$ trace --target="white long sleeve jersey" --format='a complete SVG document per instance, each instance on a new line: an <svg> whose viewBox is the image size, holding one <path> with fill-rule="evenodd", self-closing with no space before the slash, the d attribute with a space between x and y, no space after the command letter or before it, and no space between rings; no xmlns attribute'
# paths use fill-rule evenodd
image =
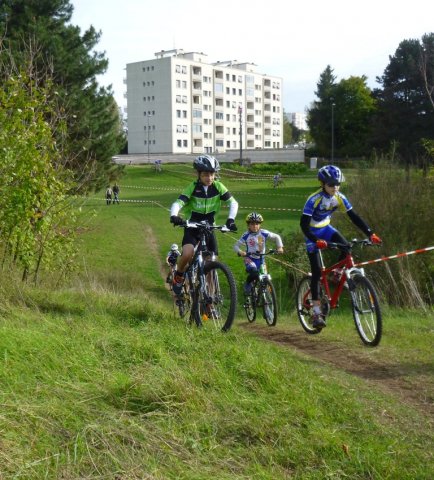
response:
<svg viewBox="0 0 434 480"><path fill-rule="evenodd" d="M260 229L259 231L254 233L247 230L241 237L234 245L234 249L237 253L242 250L246 251L247 255L253 258L258 258L257 253L265 253L266 249L266 243L268 239L273 240L276 244L276 248L283 248L283 243L281 237L277 234L264 229Z"/></svg>

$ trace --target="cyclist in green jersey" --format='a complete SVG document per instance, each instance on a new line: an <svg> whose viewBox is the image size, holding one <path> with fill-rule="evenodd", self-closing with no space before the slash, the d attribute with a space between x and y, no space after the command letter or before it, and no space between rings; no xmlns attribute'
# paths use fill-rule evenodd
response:
<svg viewBox="0 0 434 480"><path fill-rule="evenodd" d="M185 221L179 215L180 210L184 208L187 219L192 222L206 221L212 225L216 215L220 209L222 201L229 203L229 211L226 226L232 231L236 231L235 219L238 209L238 203L224 185L214 177L220 168L218 161L214 157L207 155L197 156L192 166L198 171L198 179L190 184L171 206L170 222L175 225L183 225ZM184 280L184 274L194 254L194 246L199 242L198 229L185 228L182 244L182 253L179 258L173 282L173 291L177 296L181 293ZM211 233L207 242L208 250L217 255L218 251L216 237Z"/></svg>

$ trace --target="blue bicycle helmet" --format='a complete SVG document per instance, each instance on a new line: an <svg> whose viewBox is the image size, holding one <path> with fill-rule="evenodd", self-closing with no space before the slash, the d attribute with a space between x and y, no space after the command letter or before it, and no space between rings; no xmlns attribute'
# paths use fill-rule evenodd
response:
<svg viewBox="0 0 434 480"><path fill-rule="evenodd" d="M344 176L342 172L339 167L332 165L326 165L319 169L318 174L318 179L322 182L329 185L341 185L339 184L345 181Z"/></svg>

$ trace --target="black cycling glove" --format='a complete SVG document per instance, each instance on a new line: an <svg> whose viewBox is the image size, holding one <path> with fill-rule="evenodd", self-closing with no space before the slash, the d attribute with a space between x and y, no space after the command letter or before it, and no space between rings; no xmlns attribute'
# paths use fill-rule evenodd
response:
<svg viewBox="0 0 434 480"><path fill-rule="evenodd" d="M233 232L236 232L238 230L234 220L230 218L229 217L226 221L225 226L230 230Z"/></svg>
<svg viewBox="0 0 434 480"><path fill-rule="evenodd" d="M170 222L176 226L180 226L185 224L185 222L180 216L172 215L170 218Z"/></svg>

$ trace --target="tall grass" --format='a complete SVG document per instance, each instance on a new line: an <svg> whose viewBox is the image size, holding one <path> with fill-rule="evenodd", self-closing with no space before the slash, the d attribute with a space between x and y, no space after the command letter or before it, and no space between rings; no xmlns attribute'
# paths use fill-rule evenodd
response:
<svg viewBox="0 0 434 480"><path fill-rule="evenodd" d="M357 171L356 175L350 178L348 192L355 209L383 239L383 247L375 252L375 257L386 256L401 252L406 252L433 245L434 211L433 207L434 189L434 177L423 176L420 170L404 170L391 162L381 161L373 168ZM368 267L376 276L376 283L390 304L402 306L423 308L434 303L434 272L433 251Z"/></svg>

